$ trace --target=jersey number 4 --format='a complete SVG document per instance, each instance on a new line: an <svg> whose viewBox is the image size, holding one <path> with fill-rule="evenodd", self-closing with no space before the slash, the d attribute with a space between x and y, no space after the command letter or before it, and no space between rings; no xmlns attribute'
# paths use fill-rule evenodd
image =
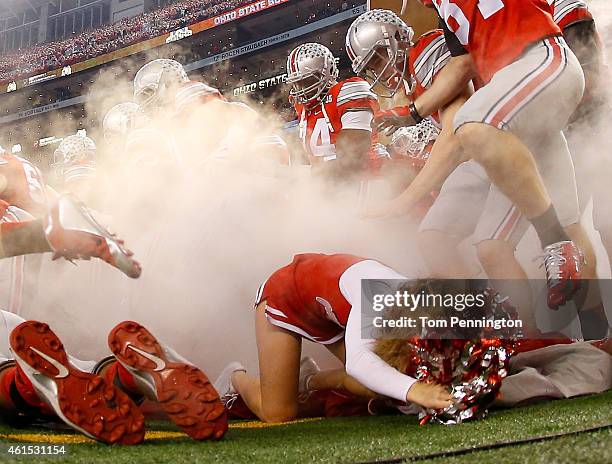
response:
<svg viewBox="0 0 612 464"><path fill-rule="evenodd" d="M446 24L449 24L449 18L453 18L459 27L454 32L463 46L468 45L470 30L470 24L464 13L458 5L448 0L442 0L440 4L440 10L443 14ZM503 0L479 0L477 5L480 12L485 20L492 16L504 8Z"/></svg>
<svg viewBox="0 0 612 464"><path fill-rule="evenodd" d="M316 119L316 122L311 134L309 142L311 151L313 156L329 158L335 157L336 154L335 149L335 145L331 143L331 136L328 124L324 118Z"/></svg>

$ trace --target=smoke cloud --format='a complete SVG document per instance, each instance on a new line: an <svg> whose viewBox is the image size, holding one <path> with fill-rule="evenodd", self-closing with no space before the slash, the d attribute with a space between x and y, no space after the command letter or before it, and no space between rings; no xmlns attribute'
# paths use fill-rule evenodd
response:
<svg viewBox="0 0 612 464"><path fill-rule="evenodd" d="M252 140L264 129L277 127L277 114L258 106L263 125L243 117L232 106L211 103L189 117L160 112L151 123L161 137L141 142L136 150L123 152L123 140L104 141L101 134L93 134L101 152L99 179L90 186L86 201L97 210L99 219L123 237L144 268L140 280L131 280L100 262L53 262L45 255L36 282L29 284L21 315L49 322L61 337L72 354L82 359L98 359L107 354L106 335L115 323L128 319L139 321L214 378L226 363L240 359L250 371L258 369L252 309L257 289L274 270L290 262L294 254L303 252L352 253L384 262L409 278L427 275L415 240L416 226L406 218L387 220L365 219L358 213L365 203L391 197L384 180L370 182L368 187L323 185L314 180L306 166L279 166L263 154L254 152ZM131 99L131 82L112 73L101 74L94 87L87 112L95 111L101 116L114 104ZM537 239L531 231L519 246L519 256L533 278L543 278L542 271L530 262L539 251ZM591 2L604 40L609 41L612 7L606 0ZM133 162L137 151L161 160L158 164ZM324 349L308 344L306 351L323 356ZM610 146L606 140L589 141L598 147ZM463 247L474 261L474 248L468 244ZM142 63L126 63L126 69L137 69ZM221 154L219 146L229 147Z"/></svg>

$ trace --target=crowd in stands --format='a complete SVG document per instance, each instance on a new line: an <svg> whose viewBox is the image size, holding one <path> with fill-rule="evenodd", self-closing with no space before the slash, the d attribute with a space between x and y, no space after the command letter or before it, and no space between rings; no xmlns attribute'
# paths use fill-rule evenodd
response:
<svg viewBox="0 0 612 464"><path fill-rule="evenodd" d="M9 82L13 80L43 73L47 71L78 63L181 28L252 2L254 0L181 0L164 7L91 30L80 33L62 41L45 43L0 56L0 82Z"/></svg>
<svg viewBox="0 0 612 464"><path fill-rule="evenodd" d="M339 13L355 7L363 2L354 1L349 3L345 1L340 4L339 2L327 3L320 0L302 0L299 7L294 16L284 18L282 26L282 30L271 30L245 35L243 30L241 45L250 42L255 42L275 34L303 26ZM222 53L235 47L236 34L234 28L219 28L214 39L202 44L199 49L193 49L191 55L187 55L194 61Z"/></svg>

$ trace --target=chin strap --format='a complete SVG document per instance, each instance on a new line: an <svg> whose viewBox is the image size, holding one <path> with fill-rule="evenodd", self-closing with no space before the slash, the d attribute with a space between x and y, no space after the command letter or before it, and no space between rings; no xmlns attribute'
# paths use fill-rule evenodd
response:
<svg viewBox="0 0 612 464"><path fill-rule="evenodd" d="M323 101L322 104L322 112L324 117L326 121L326 123L330 132L335 132L333 126L326 110L326 105Z"/></svg>
<svg viewBox="0 0 612 464"><path fill-rule="evenodd" d="M301 113L300 117L299 128L299 136L301 140L305 142L305 139L307 131L306 110L305 106L304 106Z"/></svg>

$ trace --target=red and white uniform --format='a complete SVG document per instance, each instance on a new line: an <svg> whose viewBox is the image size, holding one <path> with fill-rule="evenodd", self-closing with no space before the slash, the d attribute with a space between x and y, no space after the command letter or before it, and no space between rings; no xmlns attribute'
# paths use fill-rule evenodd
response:
<svg viewBox="0 0 612 464"><path fill-rule="evenodd" d="M0 200L2 200L0 222L17 222L30 220L34 217L39 217L46 213L46 199L44 183L40 171L28 161L22 158L0 150ZM13 313L19 314L21 310L24 281L25 263L33 259L26 256L17 256L7 260L2 260L0 267L0 299L1 307Z"/></svg>
<svg viewBox="0 0 612 464"><path fill-rule="evenodd" d="M40 216L46 212L46 198L44 184L40 171L32 164L28 161L20 157L9 154L5 152L0 152L0 199L27 212L36 217Z"/></svg>
<svg viewBox="0 0 612 464"><path fill-rule="evenodd" d="M300 137L312 165L319 163L336 159L337 154L335 145L339 134L344 129L357 129L371 131L370 125L371 117L367 120L367 113L373 114L379 110L377 97L370 89L370 85L363 79L355 77L337 83L331 88L321 104L310 108L298 103L294 105L300 121ZM378 158L372 149L369 159L373 160ZM372 144L377 143L377 138L374 134Z"/></svg>
<svg viewBox="0 0 612 464"><path fill-rule="evenodd" d="M480 76L486 84L496 72L513 62L522 55L529 46L548 37L561 35L561 30L554 22L552 16L552 7L547 0L433 0L434 5L448 27L471 55Z"/></svg>
<svg viewBox="0 0 612 464"><path fill-rule="evenodd" d="M515 245L522 237L528 224L516 209L512 209L513 214L507 213L511 205L507 200L495 202L496 208L491 207L483 214L490 191L490 182L484 170L475 161L471 160L458 166L445 182L440 192L433 192L428 204L424 202L423 218L419 226L419 231L439 231L461 240L473 236L475 244L491 239L507 240ZM411 50L409 58L409 71L414 85L412 97L417 98L431 87L438 74L450 60L451 55L442 30L438 29L426 33L420 37ZM423 156L428 158L431 145ZM434 119L439 122L439 114ZM420 166L414 162L412 166Z"/></svg>
<svg viewBox="0 0 612 464"><path fill-rule="evenodd" d="M369 389L382 395L405 402L407 394L416 379L400 373L385 362L373 351L376 341L364 334L362 330L368 322L362 320L362 283L364 279L383 282L386 289L389 281L405 280L405 278L390 268L376 261L345 254L326 255L322 254L303 254L295 256L292 263L276 271L258 291L256 304L266 301L265 316L271 324L320 344L330 344L344 339L346 372Z"/></svg>
<svg viewBox="0 0 612 464"><path fill-rule="evenodd" d="M582 21L590 21L594 19L588 8L587 4L582 0L554 0L553 5L553 18L556 24L563 30L567 27Z"/></svg>
<svg viewBox="0 0 612 464"><path fill-rule="evenodd" d="M294 257L292 263L276 271L260 288L256 300L256 305L266 300L266 317L272 324L302 336L317 343L328 344L336 342L344 336L344 331L351 308L340 287L340 279L349 267L366 259L350 255L300 254Z"/></svg>
<svg viewBox="0 0 612 464"><path fill-rule="evenodd" d="M190 110L194 106L198 106L207 103L212 100L220 100L225 101L225 99L218 89L216 89L201 82L193 81L187 81L177 93L175 99L176 111L179 113Z"/></svg>
<svg viewBox="0 0 612 464"><path fill-rule="evenodd" d="M187 81L177 93L175 99L176 110L179 117L213 101L227 102L226 113L235 113L236 126L259 119L257 113L245 104L234 102L228 102L219 90L201 82L193 81ZM286 165L290 164L289 150L286 143L279 135L264 132L252 139L253 147L257 150L266 153L269 157L282 164ZM237 135L229 128L228 133L215 155L223 157L225 152L231 151L232 142L241 141L243 133Z"/></svg>
<svg viewBox="0 0 612 464"><path fill-rule="evenodd" d="M415 85L412 91L412 98L415 99L421 96L426 90L430 88L437 75L441 71L451 58L451 54L446 44L443 31L439 28L426 33L421 36L410 50L409 59L409 72Z"/></svg>

